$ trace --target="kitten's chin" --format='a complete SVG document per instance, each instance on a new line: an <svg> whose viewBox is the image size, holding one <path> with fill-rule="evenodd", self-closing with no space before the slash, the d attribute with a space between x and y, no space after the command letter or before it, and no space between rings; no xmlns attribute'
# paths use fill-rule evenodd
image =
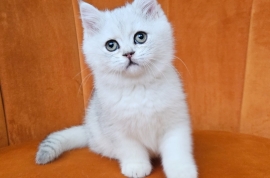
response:
<svg viewBox="0 0 270 178"><path fill-rule="evenodd" d="M145 72L143 68L140 66L136 64L131 64L133 65L129 65L123 72L123 76L124 75L128 77L133 77L131 78L135 77L139 77L142 76Z"/></svg>

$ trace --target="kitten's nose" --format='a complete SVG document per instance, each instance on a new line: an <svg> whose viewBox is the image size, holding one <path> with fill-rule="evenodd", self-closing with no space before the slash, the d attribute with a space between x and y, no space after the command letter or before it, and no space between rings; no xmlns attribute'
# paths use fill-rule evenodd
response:
<svg viewBox="0 0 270 178"><path fill-rule="evenodd" d="M136 52L132 51L134 52L129 52L122 55L125 56L129 59L131 59L132 55Z"/></svg>

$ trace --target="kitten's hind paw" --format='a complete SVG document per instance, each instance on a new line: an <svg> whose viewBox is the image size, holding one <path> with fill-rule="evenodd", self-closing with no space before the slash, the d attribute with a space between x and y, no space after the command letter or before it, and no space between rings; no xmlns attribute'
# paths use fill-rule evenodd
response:
<svg viewBox="0 0 270 178"><path fill-rule="evenodd" d="M152 169L152 165L148 162L130 162L132 163L128 163L122 164L121 169L122 167L122 174L123 174L128 177L135 178L143 178L148 175L149 175Z"/></svg>

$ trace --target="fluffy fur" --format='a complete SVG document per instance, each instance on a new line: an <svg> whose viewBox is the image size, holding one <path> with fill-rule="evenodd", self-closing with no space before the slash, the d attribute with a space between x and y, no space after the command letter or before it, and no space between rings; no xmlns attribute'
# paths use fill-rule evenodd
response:
<svg viewBox="0 0 270 178"><path fill-rule="evenodd" d="M50 134L40 145L36 157L36 164L45 164L55 159L66 150L87 146L96 153L118 160L123 174L128 177L144 177L150 174L152 167L150 160L151 157L161 156L164 169L167 178L197 178L197 171L192 152L192 144L191 131L188 110L181 82L175 69L172 64L174 53L174 44L171 26L156 0L136 0L132 3L111 11L100 11L86 2L80 2L80 8L84 31L83 51L85 55L87 63L94 73L95 90L86 114L84 124ZM147 40L141 44L135 43L134 39L137 32L146 32ZM105 45L108 40L115 40L119 45L117 49L111 52L107 50Z"/></svg>

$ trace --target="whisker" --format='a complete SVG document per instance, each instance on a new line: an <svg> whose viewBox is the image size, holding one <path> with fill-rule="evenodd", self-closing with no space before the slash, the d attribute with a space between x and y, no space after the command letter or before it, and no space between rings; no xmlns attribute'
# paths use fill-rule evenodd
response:
<svg viewBox="0 0 270 178"><path fill-rule="evenodd" d="M145 66L147 70L145 71L150 72L148 73L154 77L155 77L155 76L151 68L147 63Z"/></svg>
<svg viewBox="0 0 270 178"><path fill-rule="evenodd" d="M178 70L174 67L173 68L173 69L178 75L180 78L182 76ZM170 67L172 65L167 64L169 63L161 62L161 64L165 65Z"/></svg>
<svg viewBox="0 0 270 178"><path fill-rule="evenodd" d="M80 74L84 72L86 70L90 68L87 67L85 68L75 75L73 78L74 79Z"/></svg>
<svg viewBox="0 0 270 178"><path fill-rule="evenodd" d="M78 95L79 93L84 85L85 85L87 81L92 75L92 73L90 73L86 76L85 76L80 85L79 89L78 90Z"/></svg>
<svg viewBox="0 0 270 178"><path fill-rule="evenodd" d="M190 71L187 66L182 59L176 56L173 56L176 58L182 62L182 63L185 67L188 72L188 73L191 78L191 74Z"/></svg>
<svg viewBox="0 0 270 178"><path fill-rule="evenodd" d="M158 70L157 71L161 70L154 64L156 63L151 63L153 67L154 67ZM164 75L165 74L161 72L161 73L163 76L167 81L168 82L169 82L168 78Z"/></svg>

